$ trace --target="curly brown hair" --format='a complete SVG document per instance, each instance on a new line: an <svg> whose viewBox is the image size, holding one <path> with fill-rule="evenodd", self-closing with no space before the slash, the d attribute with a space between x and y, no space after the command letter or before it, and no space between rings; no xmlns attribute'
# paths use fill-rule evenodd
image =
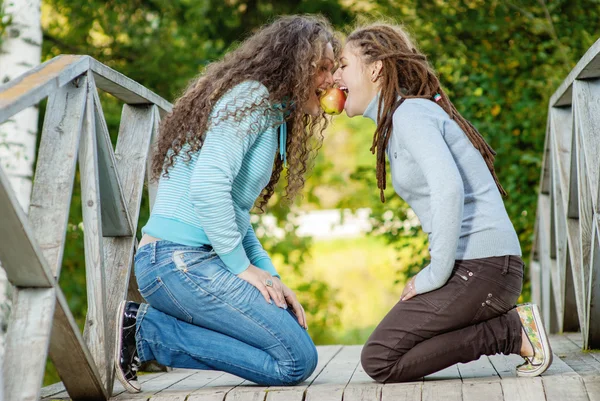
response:
<svg viewBox="0 0 600 401"><path fill-rule="evenodd" d="M368 65L377 61L382 61L381 80L381 94L378 106L378 124L375 132L371 149L372 153L377 153L377 179L381 201L385 202L384 191L386 187L386 166L385 153L392 131L393 112L400 106L405 99L416 98L425 98L433 101L435 95L439 94L442 98L437 102L459 126L463 130L474 146L482 155L502 196L507 196L506 192L500 183L494 169L494 160L496 153L485 140L474 126L459 113L442 88L433 68L429 63L425 55L419 51L405 30L399 26L383 23L375 23L354 30L347 38L347 42L357 49L364 62Z"/></svg>
<svg viewBox="0 0 600 401"><path fill-rule="evenodd" d="M318 72L319 64L328 43L332 45L336 59L339 55L341 46L329 22L321 16L293 15L278 18L246 39L234 50L226 54L221 60L211 63L188 87L176 102L171 113L161 121L160 131L152 161L152 177L157 180L161 175L166 177L183 148L187 160L202 147L207 129L228 118L240 119L254 111L272 115L278 105L285 104L284 113L289 132L286 143L288 164L284 197L291 201L303 187L308 166L322 143L324 130L329 122L324 113L312 117L302 112L314 89L313 79ZM251 104L236 108L221 115L211 121L211 112L214 105L225 93L238 84L249 80L258 81L267 88L270 95ZM283 164L279 157L275 157L273 172L269 182L257 200L257 206L261 211L272 195L283 169Z"/></svg>

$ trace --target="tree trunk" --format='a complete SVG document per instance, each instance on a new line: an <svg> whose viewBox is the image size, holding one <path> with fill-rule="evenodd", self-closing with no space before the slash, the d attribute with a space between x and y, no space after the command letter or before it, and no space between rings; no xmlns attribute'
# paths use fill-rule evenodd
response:
<svg viewBox="0 0 600 401"><path fill-rule="evenodd" d="M40 64L42 35L41 26L41 0L4 0L4 12L13 19L1 40L0 49L0 83L4 84ZM0 126L0 165L9 177L12 187L23 210L27 213L30 200L35 152L38 120L38 107L34 106L19 113ZM4 359L5 336L10 310L10 297L12 290L7 280L4 270L0 266L0 373ZM3 391L4 385L0 374L0 399L3 399Z"/></svg>

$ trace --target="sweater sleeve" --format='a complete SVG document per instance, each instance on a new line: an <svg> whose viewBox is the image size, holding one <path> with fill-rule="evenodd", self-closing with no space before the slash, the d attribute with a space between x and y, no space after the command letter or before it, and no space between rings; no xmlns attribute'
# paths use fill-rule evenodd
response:
<svg viewBox="0 0 600 401"><path fill-rule="evenodd" d="M190 198L202 226L213 248L230 271L236 275L244 271L250 266L250 260L242 243L243 238L236 221L232 192L233 181L240 170L245 155L265 126L266 120L264 107L258 107L239 118L230 117L222 118L209 126L190 182ZM238 85L224 95L215 106L211 116L218 118L219 113L232 112L235 107L246 107L268 98L268 90L261 83L248 81Z"/></svg>
<svg viewBox="0 0 600 401"><path fill-rule="evenodd" d="M424 174L430 191L431 228L430 241L430 264L419 272L415 279L415 290L419 295L439 288L445 284L452 272L461 229L464 203L464 190L462 178L448 146L444 139L440 121L433 117L426 107L415 102L405 101L395 112L393 123L393 134L398 136L399 142L410 154Z"/></svg>
<svg viewBox="0 0 600 401"><path fill-rule="evenodd" d="M250 224L243 240L243 246L250 261L254 265L270 273L271 275L279 277L270 257L268 255L257 238L255 233L251 224Z"/></svg>

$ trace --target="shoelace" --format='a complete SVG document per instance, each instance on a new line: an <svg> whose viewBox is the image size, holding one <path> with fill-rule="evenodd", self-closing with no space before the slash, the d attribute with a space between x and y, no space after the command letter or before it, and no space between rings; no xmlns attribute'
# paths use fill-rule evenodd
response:
<svg viewBox="0 0 600 401"><path fill-rule="evenodd" d="M141 362L138 356L134 356L133 361L131 364L131 369L132 371L137 373L137 372L141 366Z"/></svg>

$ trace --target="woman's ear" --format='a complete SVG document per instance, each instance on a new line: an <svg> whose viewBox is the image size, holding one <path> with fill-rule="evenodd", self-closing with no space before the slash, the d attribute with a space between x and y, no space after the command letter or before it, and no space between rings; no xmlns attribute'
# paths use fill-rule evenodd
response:
<svg viewBox="0 0 600 401"><path fill-rule="evenodd" d="M381 77L383 64L381 60L376 60L378 61L373 62L371 68L371 82L375 82Z"/></svg>

